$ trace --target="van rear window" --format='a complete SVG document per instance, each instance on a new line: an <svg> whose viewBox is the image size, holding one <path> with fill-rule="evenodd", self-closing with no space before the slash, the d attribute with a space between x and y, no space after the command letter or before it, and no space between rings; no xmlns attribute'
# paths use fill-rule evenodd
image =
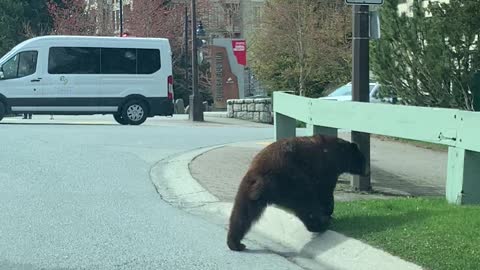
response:
<svg viewBox="0 0 480 270"><path fill-rule="evenodd" d="M48 72L51 74L151 74L159 70L161 66L160 59L160 51L156 49L117 48L71 47L52 47L49 51L49 57Z"/></svg>
<svg viewBox="0 0 480 270"><path fill-rule="evenodd" d="M101 63L101 72L104 74L136 74L137 56L136 49L131 49L109 48L102 48Z"/></svg>
<svg viewBox="0 0 480 270"><path fill-rule="evenodd" d="M160 68L160 52L159 50L151 49L138 49L137 51L137 55L138 59L137 66L138 74L150 74L155 72L159 70Z"/></svg>

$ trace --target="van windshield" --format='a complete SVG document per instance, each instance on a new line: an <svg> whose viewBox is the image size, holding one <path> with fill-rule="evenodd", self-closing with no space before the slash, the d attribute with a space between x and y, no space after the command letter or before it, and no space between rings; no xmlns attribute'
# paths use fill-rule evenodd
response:
<svg viewBox="0 0 480 270"><path fill-rule="evenodd" d="M14 78L17 76L18 68L18 63L19 55L16 55L10 59L2 65L0 69L3 73L3 77L0 79L7 79Z"/></svg>
<svg viewBox="0 0 480 270"><path fill-rule="evenodd" d="M348 84L341 86L342 87L336 89L336 90L327 96L331 97L335 97L342 96L351 95L352 91L352 84ZM375 86L374 84L370 84L369 87L369 93L371 94Z"/></svg>
<svg viewBox="0 0 480 270"><path fill-rule="evenodd" d="M1 79L5 80L7 79L11 79L24 77L32 74L36 72L37 58L37 51L25 51L27 52L22 52L14 56L2 65L0 69L3 73L3 77Z"/></svg>

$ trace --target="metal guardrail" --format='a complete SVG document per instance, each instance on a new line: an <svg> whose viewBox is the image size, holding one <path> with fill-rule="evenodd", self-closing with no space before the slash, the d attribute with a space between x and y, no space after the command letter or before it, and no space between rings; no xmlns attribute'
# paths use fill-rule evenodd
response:
<svg viewBox="0 0 480 270"><path fill-rule="evenodd" d="M275 140L295 136L296 120L304 122L310 127L310 133L337 134L337 129L342 129L415 140L440 144L448 146L448 156L446 198L450 203L461 204L480 204L480 112L473 112L451 109L435 108L354 102L344 102L307 98L280 92L275 92L273 96L273 104L275 131Z"/></svg>

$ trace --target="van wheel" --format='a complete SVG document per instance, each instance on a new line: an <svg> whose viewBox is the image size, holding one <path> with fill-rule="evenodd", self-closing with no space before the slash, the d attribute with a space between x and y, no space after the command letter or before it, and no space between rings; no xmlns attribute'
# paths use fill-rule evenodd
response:
<svg viewBox="0 0 480 270"><path fill-rule="evenodd" d="M122 118L126 120L128 124L133 125L139 125L143 123L147 118L147 108L144 102L137 100L133 100L128 102L123 106L122 111Z"/></svg>
<svg viewBox="0 0 480 270"><path fill-rule="evenodd" d="M128 122L124 119L120 113L116 113L118 114L113 114L114 119L120 124L123 125L128 125Z"/></svg>
<svg viewBox="0 0 480 270"><path fill-rule="evenodd" d="M2 120L5 115L6 111L5 104L4 106L3 102L0 102L0 121Z"/></svg>

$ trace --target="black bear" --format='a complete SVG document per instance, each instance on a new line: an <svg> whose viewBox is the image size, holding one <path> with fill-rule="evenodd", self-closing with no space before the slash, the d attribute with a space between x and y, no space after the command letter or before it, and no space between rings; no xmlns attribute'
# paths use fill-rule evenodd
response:
<svg viewBox="0 0 480 270"><path fill-rule="evenodd" d="M300 219L310 232L321 232L327 229L334 209L334 201L333 194L339 175L343 173L348 173L360 175L368 175L365 156L361 152L356 144L333 136L315 135L304 137L296 137L280 140L271 144L258 153L254 158L240 184L236 196L230 219L227 244L231 250L240 251L245 249L245 245L240 242L253 224L261 215L267 205L274 204L291 211Z"/></svg>

